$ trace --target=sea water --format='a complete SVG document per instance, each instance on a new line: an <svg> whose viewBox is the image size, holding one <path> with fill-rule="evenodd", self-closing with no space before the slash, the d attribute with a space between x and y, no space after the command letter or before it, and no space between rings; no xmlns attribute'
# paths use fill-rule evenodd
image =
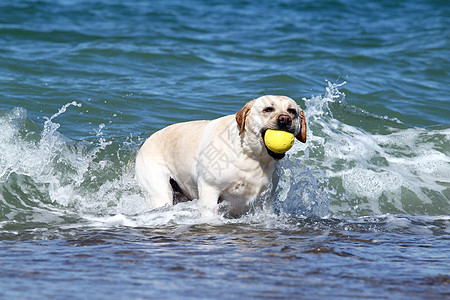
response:
<svg viewBox="0 0 450 300"><path fill-rule="evenodd" d="M0 293L1 299L103 299L107 297L130 299L331 298L450 298L450 136L449 63L450 9L445 1L210 1L28 1L1 1L0 8ZM154 132L175 122L215 118L237 112L247 101L265 94L281 94L294 98L304 110L308 125L307 144L296 143L275 170L280 178L274 198L240 218L200 217L198 200L158 209L152 208L134 178L134 160L140 145Z"/></svg>

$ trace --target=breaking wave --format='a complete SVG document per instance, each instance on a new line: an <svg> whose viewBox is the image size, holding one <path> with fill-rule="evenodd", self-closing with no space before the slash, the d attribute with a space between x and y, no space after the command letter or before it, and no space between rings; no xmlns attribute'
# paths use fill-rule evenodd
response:
<svg viewBox="0 0 450 300"><path fill-rule="evenodd" d="M215 220L201 220L198 211L198 201L193 201L155 210L150 207L134 178L134 159L141 140L132 136L108 138L103 135L104 123L95 128L93 138L79 141L73 140L59 133L59 120L67 109L78 109L83 105L74 101L65 105L41 125L36 124L28 119L26 109L20 107L0 113L0 220L4 225L16 222L55 222L61 225L68 222L101 225L127 225L132 226L194 223L235 222L279 223L281 219L312 217L329 218L370 216L388 214L424 215L429 216L450 214L450 128L434 128L429 129L408 127L397 120L382 116L372 115L347 103L339 85L329 83L324 94L305 99L305 113L309 125L308 140L306 144L296 143L279 165L277 170L280 180L272 206L257 210L237 220L232 220L221 217Z"/></svg>

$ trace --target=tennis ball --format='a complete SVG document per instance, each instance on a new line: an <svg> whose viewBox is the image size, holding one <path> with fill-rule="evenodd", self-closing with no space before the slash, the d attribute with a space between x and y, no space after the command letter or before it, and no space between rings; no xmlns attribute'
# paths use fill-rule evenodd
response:
<svg viewBox="0 0 450 300"><path fill-rule="evenodd" d="M285 131L268 129L265 133L264 137L264 141L267 148L276 153L284 153L290 149L293 146L294 142L294 135L291 133Z"/></svg>

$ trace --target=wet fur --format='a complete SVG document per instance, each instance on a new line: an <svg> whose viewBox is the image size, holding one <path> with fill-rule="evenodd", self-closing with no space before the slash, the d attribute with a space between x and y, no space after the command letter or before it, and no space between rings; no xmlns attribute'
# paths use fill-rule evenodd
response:
<svg viewBox="0 0 450 300"><path fill-rule="evenodd" d="M274 173L276 160L284 158L284 154L276 154L267 149L264 142L264 134L267 129L284 130L293 133L299 141L306 142L306 122L302 109L291 99L284 96L264 96L246 103L236 114L209 121L193 121L171 125L157 132L148 138L139 151L136 160L136 177L140 184L149 194L149 199L153 207L176 204L180 200L200 199L202 214L218 214L218 202L224 201L229 215L237 215L246 211L248 205L256 200L270 185ZM290 125L280 124L280 115L288 116L292 121Z"/></svg>

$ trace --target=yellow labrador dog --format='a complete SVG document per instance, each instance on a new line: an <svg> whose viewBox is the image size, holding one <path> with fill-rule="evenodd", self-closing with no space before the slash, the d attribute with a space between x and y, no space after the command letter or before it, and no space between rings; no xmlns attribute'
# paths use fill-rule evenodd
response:
<svg viewBox="0 0 450 300"><path fill-rule="evenodd" d="M148 192L152 206L157 207L174 204L174 193L181 194L188 199L199 199L203 214L218 214L218 203L225 202L228 213L233 216L241 213L267 189L274 173L276 161L284 157L284 154L274 153L265 146L264 136L267 129L283 130L293 133L300 142L306 142L306 120L303 112L293 99L283 96L273 96L267 95L248 102L238 113L209 121L205 120L180 123L169 126L155 133L147 139L139 151L136 160L136 177L141 186Z"/></svg>

